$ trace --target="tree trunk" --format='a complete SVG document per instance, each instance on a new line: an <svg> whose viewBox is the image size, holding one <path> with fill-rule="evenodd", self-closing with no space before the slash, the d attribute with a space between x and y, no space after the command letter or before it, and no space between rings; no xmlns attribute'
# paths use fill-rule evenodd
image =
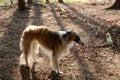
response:
<svg viewBox="0 0 120 80"><path fill-rule="evenodd" d="M18 0L18 8L20 11L24 11L26 9L25 2L24 0Z"/></svg>
<svg viewBox="0 0 120 80"><path fill-rule="evenodd" d="M120 9L120 0L116 0L115 3L108 9Z"/></svg>
<svg viewBox="0 0 120 80"><path fill-rule="evenodd" d="M59 3L63 3L63 0L58 0Z"/></svg>
<svg viewBox="0 0 120 80"><path fill-rule="evenodd" d="M33 1L32 0L28 0L27 3L29 6L32 5Z"/></svg>
<svg viewBox="0 0 120 80"><path fill-rule="evenodd" d="M49 0L46 0L47 5L49 2Z"/></svg>
<svg viewBox="0 0 120 80"><path fill-rule="evenodd" d="M13 1L11 0L10 0L11 4L12 5L13 5Z"/></svg>

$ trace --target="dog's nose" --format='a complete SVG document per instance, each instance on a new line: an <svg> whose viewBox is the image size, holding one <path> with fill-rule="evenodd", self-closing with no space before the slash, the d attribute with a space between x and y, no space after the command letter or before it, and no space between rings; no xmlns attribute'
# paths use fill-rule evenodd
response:
<svg viewBox="0 0 120 80"><path fill-rule="evenodd" d="M84 45L83 41L81 44L82 45Z"/></svg>
<svg viewBox="0 0 120 80"><path fill-rule="evenodd" d="M81 41L77 42L81 45L83 45L85 44Z"/></svg>

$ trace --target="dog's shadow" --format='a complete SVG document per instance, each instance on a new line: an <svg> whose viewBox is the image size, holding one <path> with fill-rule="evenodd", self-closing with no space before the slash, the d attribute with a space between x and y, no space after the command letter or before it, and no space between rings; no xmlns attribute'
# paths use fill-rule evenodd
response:
<svg viewBox="0 0 120 80"><path fill-rule="evenodd" d="M24 65L20 65L20 68L21 80L31 80L30 72L30 68L28 66Z"/></svg>
<svg viewBox="0 0 120 80"><path fill-rule="evenodd" d="M29 69L31 68L25 65L21 65L20 68L21 80L40 80L39 77L36 76L35 68L35 64L32 68L33 69Z"/></svg>
<svg viewBox="0 0 120 80"><path fill-rule="evenodd" d="M35 67L35 63L32 68L33 69L29 69L31 68L25 65L21 65L20 68L21 80L42 80L39 78L41 77L36 76ZM63 76L62 75L57 73L53 71L51 71L49 75L48 73L48 79L51 80L63 80ZM40 76L40 74L38 75Z"/></svg>

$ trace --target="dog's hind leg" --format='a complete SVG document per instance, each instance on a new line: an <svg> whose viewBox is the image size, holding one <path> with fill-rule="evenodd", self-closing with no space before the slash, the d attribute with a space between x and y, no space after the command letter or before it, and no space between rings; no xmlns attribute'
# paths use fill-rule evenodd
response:
<svg viewBox="0 0 120 80"><path fill-rule="evenodd" d="M23 64L28 66L29 65L28 61L28 57L30 49L30 41L27 41L23 39L21 39L20 42L20 48L22 49L22 53L20 57L20 65L24 65Z"/></svg>
<svg viewBox="0 0 120 80"><path fill-rule="evenodd" d="M32 50L33 52L32 53L33 59L35 63L38 62L36 58L38 58L35 56L39 54L39 43L37 41L33 41L32 44Z"/></svg>

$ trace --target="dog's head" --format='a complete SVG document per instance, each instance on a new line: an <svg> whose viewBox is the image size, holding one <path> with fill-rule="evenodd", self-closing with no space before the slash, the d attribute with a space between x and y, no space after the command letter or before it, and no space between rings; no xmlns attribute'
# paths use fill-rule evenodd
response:
<svg viewBox="0 0 120 80"><path fill-rule="evenodd" d="M67 31L65 35L66 39L69 41L74 41L79 44L84 45L84 44L81 40L78 34L74 31Z"/></svg>

